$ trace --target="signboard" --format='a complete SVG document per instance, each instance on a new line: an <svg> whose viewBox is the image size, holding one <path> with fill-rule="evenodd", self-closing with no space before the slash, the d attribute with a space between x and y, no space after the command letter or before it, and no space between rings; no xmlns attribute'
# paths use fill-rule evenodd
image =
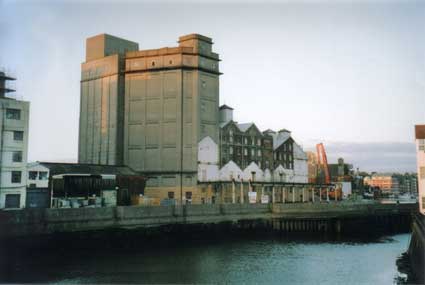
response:
<svg viewBox="0 0 425 285"><path fill-rule="evenodd" d="M262 195L261 199L261 203L264 204L268 204L269 202L269 196L267 195Z"/></svg>
<svg viewBox="0 0 425 285"><path fill-rule="evenodd" d="M248 192L248 197L249 203L256 203L257 196L257 192L250 192L252 191Z"/></svg>

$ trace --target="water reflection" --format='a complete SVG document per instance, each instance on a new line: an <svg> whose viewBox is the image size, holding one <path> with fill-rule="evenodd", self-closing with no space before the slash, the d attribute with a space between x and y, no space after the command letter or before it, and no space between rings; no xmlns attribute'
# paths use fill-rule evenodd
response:
<svg viewBox="0 0 425 285"><path fill-rule="evenodd" d="M125 249L120 247L105 249L100 245L84 249L69 249L65 244L54 250L44 250L25 252L16 252L7 256L8 266L1 271L0 282L25 282L74 284L85 283L243 283L252 284L256 283L279 284L392 284L400 278L395 261L408 248L409 233L378 238L366 239L331 240L275 238L263 237L239 238L235 239L185 240L146 246L142 245Z"/></svg>

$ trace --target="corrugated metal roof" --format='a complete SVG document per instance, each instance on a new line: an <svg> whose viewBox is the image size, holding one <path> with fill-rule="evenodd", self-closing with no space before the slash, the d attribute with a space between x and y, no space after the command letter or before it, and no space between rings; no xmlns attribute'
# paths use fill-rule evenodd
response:
<svg viewBox="0 0 425 285"><path fill-rule="evenodd" d="M81 174L104 175L108 174L111 175L140 175L129 167L121 165L122 166L106 165L90 164L68 163L44 162L37 162L40 164L48 168L50 172L50 175L65 174Z"/></svg>

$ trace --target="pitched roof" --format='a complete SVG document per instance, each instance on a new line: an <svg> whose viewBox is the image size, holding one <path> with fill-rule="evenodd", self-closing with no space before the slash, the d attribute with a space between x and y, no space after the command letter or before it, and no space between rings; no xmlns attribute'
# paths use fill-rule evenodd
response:
<svg viewBox="0 0 425 285"><path fill-rule="evenodd" d="M113 165L86 164L78 163L67 163L45 162L37 162L46 167L50 170L50 175L63 174L82 174L103 175L107 174L112 175L140 175L129 167L122 165L117 166Z"/></svg>
<svg viewBox="0 0 425 285"><path fill-rule="evenodd" d="M268 129L262 132L265 134L266 132L268 134L273 133L277 133L275 131L271 129Z"/></svg>
<svg viewBox="0 0 425 285"><path fill-rule="evenodd" d="M275 150L278 148L285 142L290 138L291 138L291 134L287 132L281 132L277 133L274 133L270 134L273 138L273 150Z"/></svg>
<svg viewBox="0 0 425 285"><path fill-rule="evenodd" d="M233 110L235 110L233 108L227 105L224 104L220 106L219 109L220 110L226 109Z"/></svg>
<svg viewBox="0 0 425 285"><path fill-rule="evenodd" d="M226 126L231 123L235 124L237 128L237 122L236 122L232 120L228 120L230 121L220 123L219 126L220 128L224 128Z"/></svg>
<svg viewBox="0 0 425 285"><path fill-rule="evenodd" d="M252 123L249 123L237 124L238 128L243 132L247 131L253 124L254 126L254 123L250 122Z"/></svg>

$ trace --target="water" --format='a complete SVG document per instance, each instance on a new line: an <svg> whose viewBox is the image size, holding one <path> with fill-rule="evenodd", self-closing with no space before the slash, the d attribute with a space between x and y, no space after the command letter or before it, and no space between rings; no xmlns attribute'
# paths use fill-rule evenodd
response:
<svg viewBox="0 0 425 285"><path fill-rule="evenodd" d="M84 250L67 249L65 244L60 250L34 251L7 256L7 265L0 273L0 282L25 282L76 284L85 283L193 283L302 284L393 284L399 275L396 265L396 260L408 247L410 234L401 234L364 240L329 241L316 239L305 240L270 237L258 237L193 241L188 240L171 244L162 244L155 246L142 246L130 249L103 249L99 246Z"/></svg>

